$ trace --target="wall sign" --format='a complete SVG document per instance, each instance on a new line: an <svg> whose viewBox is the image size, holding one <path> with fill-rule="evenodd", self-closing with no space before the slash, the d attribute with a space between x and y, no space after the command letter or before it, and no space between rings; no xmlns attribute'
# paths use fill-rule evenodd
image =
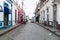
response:
<svg viewBox="0 0 60 40"><path fill-rule="evenodd" d="M0 6L0 12L3 12L3 9L1 5Z"/></svg>

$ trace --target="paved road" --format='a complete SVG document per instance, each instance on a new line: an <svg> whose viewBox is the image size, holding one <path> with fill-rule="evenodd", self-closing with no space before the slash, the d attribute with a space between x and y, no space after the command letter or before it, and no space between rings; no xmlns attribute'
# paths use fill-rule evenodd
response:
<svg viewBox="0 0 60 40"><path fill-rule="evenodd" d="M38 25L34 23L29 23L29 22L21 29L20 30L20 34L15 37L14 40L59 40L58 37L48 31L40 26L38 26Z"/></svg>

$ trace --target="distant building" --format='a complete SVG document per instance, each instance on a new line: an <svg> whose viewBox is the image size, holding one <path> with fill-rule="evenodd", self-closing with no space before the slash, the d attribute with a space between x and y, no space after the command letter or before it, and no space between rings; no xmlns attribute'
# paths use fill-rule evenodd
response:
<svg viewBox="0 0 60 40"><path fill-rule="evenodd" d="M39 22L40 12L40 3L38 3L36 8L35 11L35 16L36 22Z"/></svg>

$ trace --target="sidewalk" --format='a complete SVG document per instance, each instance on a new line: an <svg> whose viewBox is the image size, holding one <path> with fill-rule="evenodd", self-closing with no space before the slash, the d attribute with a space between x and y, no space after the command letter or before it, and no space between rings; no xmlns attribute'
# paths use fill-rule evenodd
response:
<svg viewBox="0 0 60 40"><path fill-rule="evenodd" d="M0 30L0 37L13 30L14 29L15 29L21 25L19 24L17 24L9 28Z"/></svg>
<svg viewBox="0 0 60 40"><path fill-rule="evenodd" d="M55 31L53 30L54 29L48 26L46 26L42 24L36 23L37 24L48 30L57 36L60 37L60 31L56 29Z"/></svg>

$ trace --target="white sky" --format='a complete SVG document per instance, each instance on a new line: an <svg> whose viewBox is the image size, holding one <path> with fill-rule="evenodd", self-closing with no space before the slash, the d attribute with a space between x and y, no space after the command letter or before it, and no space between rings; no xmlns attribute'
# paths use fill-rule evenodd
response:
<svg viewBox="0 0 60 40"><path fill-rule="evenodd" d="M34 15L33 12L35 11L36 5L36 1L37 1L37 4L39 0L29 0L24 0L24 3L23 8L27 16L28 16L28 14L31 19ZM20 4L21 9L22 7L22 0L14 0L19 2L17 3Z"/></svg>

